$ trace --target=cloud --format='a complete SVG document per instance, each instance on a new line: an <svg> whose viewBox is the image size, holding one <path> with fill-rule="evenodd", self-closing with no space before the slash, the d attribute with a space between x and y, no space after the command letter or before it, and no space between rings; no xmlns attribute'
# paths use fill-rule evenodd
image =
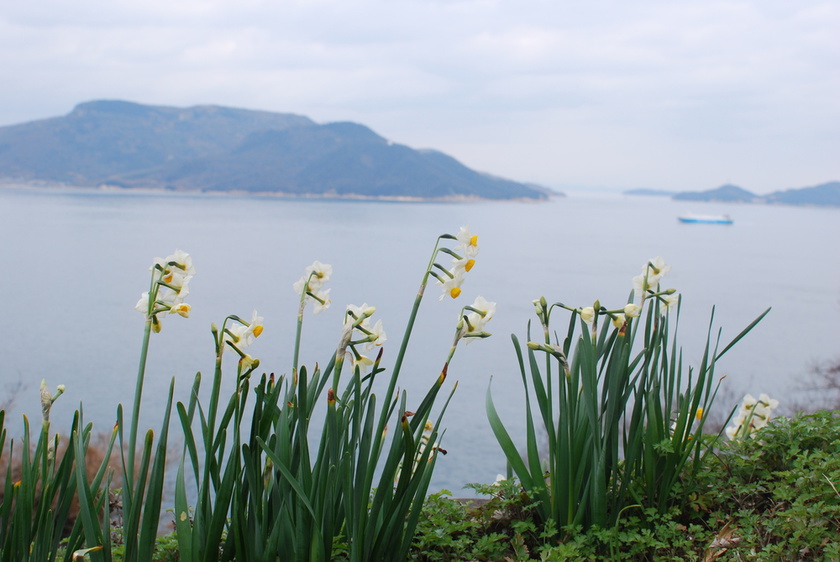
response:
<svg viewBox="0 0 840 562"><path fill-rule="evenodd" d="M0 125L66 113L77 102L111 97L173 106L211 103L305 114L317 120L358 120L397 142L442 149L478 168L522 180L697 189L732 180L758 192L840 178L840 165L827 156L840 149L840 76L836 71L840 62L840 8L835 2L760 0L702 2L505 0L357 0L251 0L128 1L81 0L70 5L56 0L9 4L0 18L0 71L14 87L0 91ZM784 156L794 142L801 161L794 163Z"/></svg>

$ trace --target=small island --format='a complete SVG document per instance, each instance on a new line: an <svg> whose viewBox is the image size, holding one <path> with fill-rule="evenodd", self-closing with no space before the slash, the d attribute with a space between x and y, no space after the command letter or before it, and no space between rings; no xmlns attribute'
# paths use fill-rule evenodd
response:
<svg viewBox="0 0 840 562"><path fill-rule="evenodd" d="M214 106L199 106L184 108L145 105L117 100L80 103L68 115L0 128L0 183L23 185L50 185L112 189L149 189L182 192L231 193L302 197L402 200L407 201L436 200L547 200L552 193L542 187L501 178L470 169L452 157L435 150L418 150L387 140L364 125L348 122L317 124L306 116Z"/></svg>
<svg viewBox="0 0 840 562"><path fill-rule="evenodd" d="M840 206L840 182L834 181L811 187L797 188L774 192L766 195L759 195L735 185L729 184L705 191L675 192L647 189L635 189L623 192L627 195L662 196L670 196L673 200L686 201L773 204L825 206Z"/></svg>

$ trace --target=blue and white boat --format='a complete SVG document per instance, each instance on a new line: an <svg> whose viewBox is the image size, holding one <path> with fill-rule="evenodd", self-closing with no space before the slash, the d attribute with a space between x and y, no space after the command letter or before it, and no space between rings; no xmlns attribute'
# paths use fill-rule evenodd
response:
<svg viewBox="0 0 840 562"><path fill-rule="evenodd" d="M712 224L723 224L730 225L734 223L733 219L727 214L715 215L693 214L687 214L678 217L678 220L683 223Z"/></svg>

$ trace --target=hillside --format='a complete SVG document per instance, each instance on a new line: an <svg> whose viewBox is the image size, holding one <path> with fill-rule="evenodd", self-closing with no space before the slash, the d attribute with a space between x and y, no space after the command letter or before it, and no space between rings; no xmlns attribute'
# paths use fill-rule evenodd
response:
<svg viewBox="0 0 840 562"><path fill-rule="evenodd" d="M817 186L784 190L775 192L765 195L757 195L737 186L731 185L726 185L710 190L698 192L683 192L673 195L674 200L718 202L757 203L773 204L840 206L840 182L829 182Z"/></svg>
<svg viewBox="0 0 840 562"><path fill-rule="evenodd" d="M673 200L704 201L727 202L754 202L758 196L744 189L734 185L728 184L711 190L700 192L684 192L678 193L673 196Z"/></svg>
<svg viewBox="0 0 840 562"><path fill-rule="evenodd" d="M363 125L352 123L317 124L304 116L211 106L181 108L143 105L124 101L94 101L77 105L69 115L0 128L0 178L17 182L52 182L83 187L110 186L175 190L225 191L302 196L429 199L483 198L488 199L545 199L548 195L535 187L473 171L442 152L414 149L388 141Z"/></svg>

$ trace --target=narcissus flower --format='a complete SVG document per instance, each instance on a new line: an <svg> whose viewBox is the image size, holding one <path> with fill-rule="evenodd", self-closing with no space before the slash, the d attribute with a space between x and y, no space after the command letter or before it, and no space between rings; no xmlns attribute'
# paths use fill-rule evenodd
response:
<svg viewBox="0 0 840 562"><path fill-rule="evenodd" d="M466 316L468 327L468 334L473 333L478 333L483 332L487 323L494 318L496 307L496 303L487 301L484 297L478 296L472 304L466 309L470 311Z"/></svg>
<svg viewBox="0 0 840 562"><path fill-rule="evenodd" d="M152 275L152 287L150 292L144 292L134 308L146 315L152 322L152 328L155 333L160 331L160 320L157 315L164 312L188 317L191 309L190 305L183 303L189 292L188 283L195 274L195 268L189 254L177 249L173 254L164 258L155 258L151 267Z"/></svg>
<svg viewBox="0 0 840 562"><path fill-rule="evenodd" d="M456 239L459 243L454 250L459 251L469 258L475 258L479 252L478 241L478 235L472 235L468 226L462 226L456 236Z"/></svg>
<svg viewBox="0 0 840 562"><path fill-rule="evenodd" d="M595 312L594 307L585 307L580 309L579 313L581 318L584 322L588 324L592 324L595 318Z"/></svg>
<svg viewBox="0 0 840 562"><path fill-rule="evenodd" d="M666 264L660 255L648 261L643 267L640 275L633 278L633 286L635 290L643 295L649 291L657 291L660 280L670 271L671 266Z"/></svg>
<svg viewBox="0 0 840 562"><path fill-rule="evenodd" d="M176 305L169 309L169 314L177 314L187 319L191 310L191 305L184 303L180 303Z"/></svg>
<svg viewBox="0 0 840 562"><path fill-rule="evenodd" d="M264 318L260 316L254 311L250 322L245 322L237 319L233 325L225 329L225 341L230 344L241 352L243 350L253 344L256 338L260 336L264 328L263 324Z"/></svg>
<svg viewBox="0 0 840 562"><path fill-rule="evenodd" d="M316 260L313 264L307 267L304 274L293 286L297 294L301 295L304 288L308 283L309 292L317 292L329 280L332 274L333 270L332 266L328 264L323 264Z"/></svg>
<svg viewBox="0 0 840 562"><path fill-rule="evenodd" d="M779 401L771 398L766 394L761 394L757 400L750 394L746 394L736 416L732 421L732 425L726 428L727 437L731 440L739 438L743 438L749 435L754 438L757 431L766 426L771 418L772 410L778 407Z"/></svg>
<svg viewBox="0 0 840 562"><path fill-rule="evenodd" d="M362 354L359 349L367 353L375 347L380 346L388 339L381 320L371 325L370 318L375 312L377 308L364 304L360 306L348 305L345 316L344 333L342 340L354 368L357 364L362 372L374 363L374 360Z"/></svg>
<svg viewBox="0 0 840 562"><path fill-rule="evenodd" d="M444 281L440 282L443 292L439 300L443 300L447 295L454 299L458 297L462 292L461 287L464 279L463 272L455 268L449 272L449 275L443 275Z"/></svg>
<svg viewBox="0 0 840 562"><path fill-rule="evenodd" d="M298 281L293 284L294 291L304 299L301 303L310 302L314 303L314 313L318 314L328 308L331 302L329 298L330 289L323 290L323 286L330 278L332 274L332 265L324 264L316 260L313 264L307 267L304 274ZM303 303L301 306L301 314L303 310Z"/></svg>
<svg viewBox="0 0 840 562"><path fill-rule="evenodd" d="M667 311L675 308L679 305L680 297L681 296L677 293L662 295L663 300Z"/></svg>

